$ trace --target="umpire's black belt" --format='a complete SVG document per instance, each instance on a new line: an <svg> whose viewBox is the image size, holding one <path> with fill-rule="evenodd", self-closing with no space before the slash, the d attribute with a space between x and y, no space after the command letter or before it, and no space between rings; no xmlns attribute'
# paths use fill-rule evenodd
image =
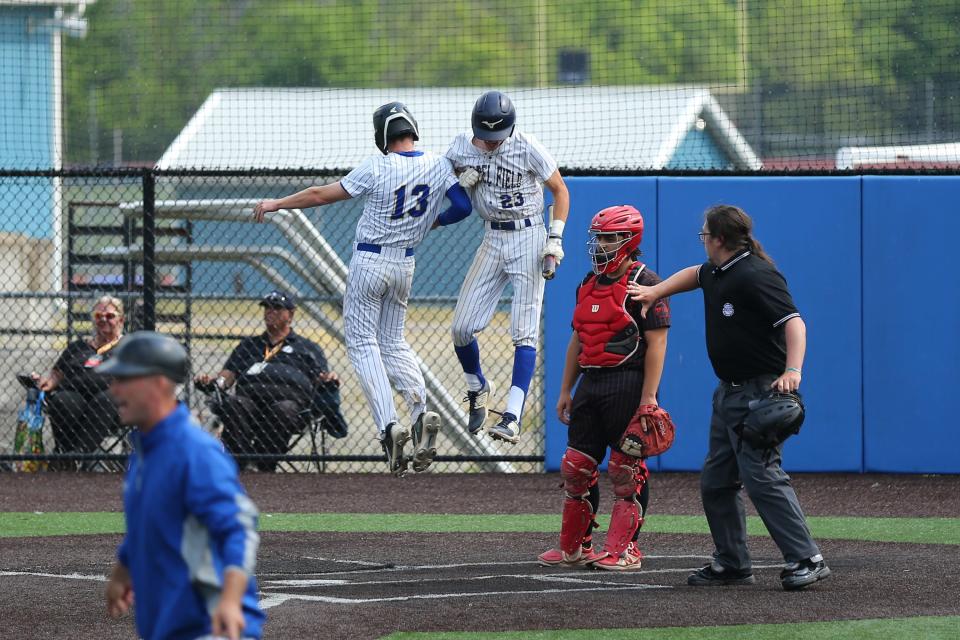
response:
<svg viewBox="0 0 960 640"><path fill-rule="evenodd" d="M397 251L395 252L403 251L405 257L410 257L414 255L415 249L411 247L406 249L389 247L383 247L379 245L368 243L358 243L356 249L359 251L381 254L386 249L390 251Z"/></svg>
<svg viewBox="0 0 960 640"><path fill-rule="evenodd" d="M748 386L752 384L758 384L769 383L777 378L778 376L774 374L766 374L737 381L731 381L721 380L722 384L727 387L738 388Z"/></svg>
<svg viewBox="0 0 960 640"><path fill-rule="evenodd" d="M491 230L511 231L533 226L533 218L527 218L520 220L496 221L487 221Z"/></svg>

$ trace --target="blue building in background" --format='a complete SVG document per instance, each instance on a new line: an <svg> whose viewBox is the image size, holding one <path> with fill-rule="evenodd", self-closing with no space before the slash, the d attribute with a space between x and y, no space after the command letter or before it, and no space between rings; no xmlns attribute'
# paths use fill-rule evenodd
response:
<svg viewBox="0 0 960 640"><path fill-rule="evenodd" d="M64 35L83 36L87 29L81 14L83 8L94 2L78 0L0 0L0 142L0 170L42 170L60 168L63 160L62 73L62 39ZM59 178L7 178L0 181L0 233L21 235L31 239L50 240L51 265L50 285L59 288L61 268L61 186Z"/></svg>

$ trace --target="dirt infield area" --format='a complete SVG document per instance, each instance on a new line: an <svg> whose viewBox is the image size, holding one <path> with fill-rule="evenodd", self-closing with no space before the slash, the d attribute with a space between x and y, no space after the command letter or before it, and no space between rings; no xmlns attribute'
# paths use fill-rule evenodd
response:
<svg viewBox="0 0 960 640"><path fill-rule="evenodd" d="M685 586L686 573L706 562L712 547L708 534L641 533L641 542L647 557L642 571L623 574L539 567L534 557L556 540L553 532L365 532L264 531L258 569L263 604L269 615L266 638L378 638L396 631L469 631L678 626L881 618L960 614L960 575L954 569L960 561L960 545L879 542L845 539L821 539L821 547L835 575L803 592L783 593L777 577L783 560L768 537L750 537L758 584L749 587L695 588ZM243 480L263 513L337 513L506 514L556 513L560 503L558 476L422 476L399 480L380 475L310 476L249 475ZM103 581L120 538L119 534L0 539L0 637L133 638L132 622L105 620L102 602ZM826 475L797 477L794 482L809 516L959 517L960 477ZM2 476L0 511L119 511L120 478L115 476ZM696 475L666 474L654 478L651 501L651 530L658 515L700 514Z"/></svg>

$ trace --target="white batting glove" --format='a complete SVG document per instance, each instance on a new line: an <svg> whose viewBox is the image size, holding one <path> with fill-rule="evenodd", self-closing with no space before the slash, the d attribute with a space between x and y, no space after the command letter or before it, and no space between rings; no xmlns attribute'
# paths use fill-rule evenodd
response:
<svg viewBox="0 0 960 640"><path fill-rule="evenodd" d="M557 264L561 262L564 257L564 252L562 248L562 239L558 236L551 235L548 240L541 253L541 262L546 256L551 255L555 257Z"/></svg>
<svg viewBox="0 0 960 640"><path fill-rule="evenodd" d="M480 178L480 174L474 167L468 167L460 173L458 180L460 185L464 188L470 188L476 185Z"/></svg>

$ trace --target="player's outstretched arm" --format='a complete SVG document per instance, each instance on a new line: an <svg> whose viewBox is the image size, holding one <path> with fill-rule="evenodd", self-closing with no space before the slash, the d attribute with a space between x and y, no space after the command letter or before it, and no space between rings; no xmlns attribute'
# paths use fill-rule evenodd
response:
<svg viewBox="0 0 960 640"><path fill-rule="evenodd" d="M561 381L561 388L557 406L557 416L563 424L569 424L570 414L572 406L572 390L582 371L578 361L581 347L578 334L573 331L567 349L565 363Z"/></svg>
<svg viewBox="0 0 960 640"><path fill-rule="evenodd" d="M352 197L338 181L332 184L310 187L294 194L278 199L263 200L254 207L254 220L259 223L263 221L266 214L282 209L301 209L321 206L348 199Z"/></svg>
<svg viewBox="0 0 960 640"><path fill-rule="evenodd" d="M677 272L655 286L644 286L633 283L628 283L627 292L631 299L641 303L642 307L641 315L645 318L649 308L655 304L657 300L679 293L687 292L699 288L698 272L701 266L695 265Z"/></svg>

